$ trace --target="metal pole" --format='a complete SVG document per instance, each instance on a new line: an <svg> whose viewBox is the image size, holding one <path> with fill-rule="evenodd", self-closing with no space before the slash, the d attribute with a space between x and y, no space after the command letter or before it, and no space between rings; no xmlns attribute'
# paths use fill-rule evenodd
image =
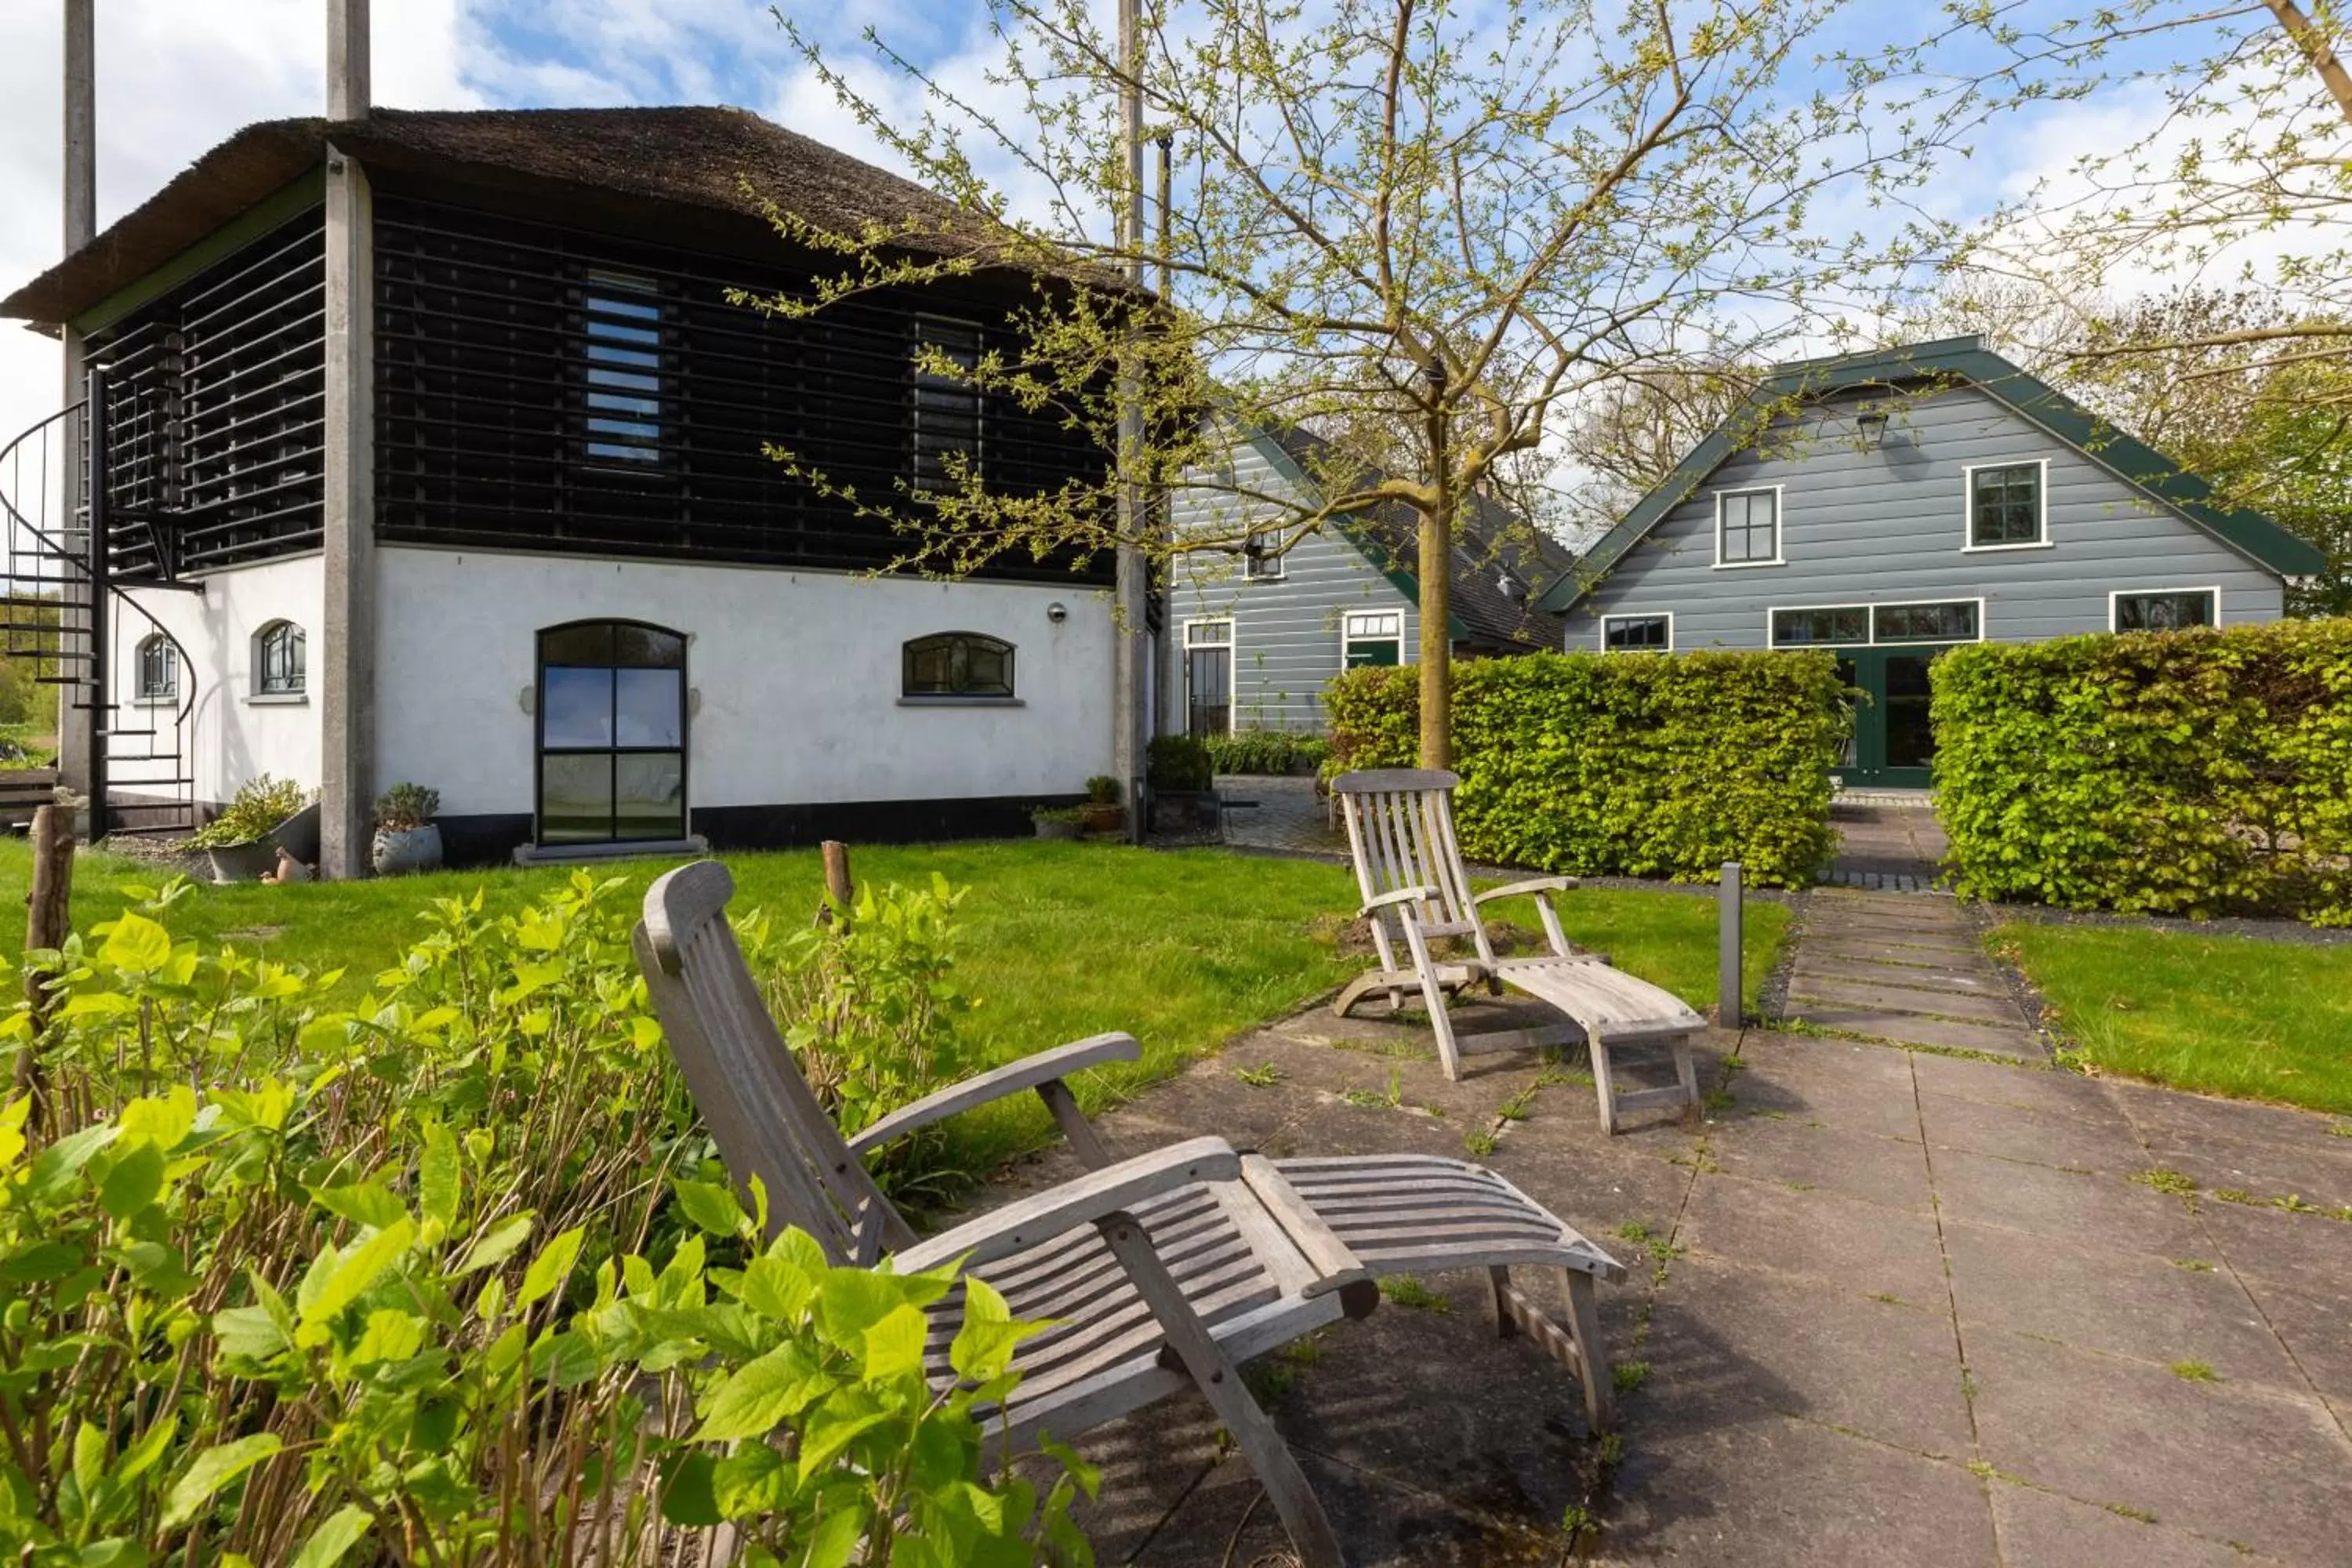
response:
<svg viewBox="0 0 2352 1568"><path fill-rule="evenodd" d="M95 0L66 0L63 6L61 208L64 253L72 257L95 237ZM58 543L69 552L80 546L76 532L84 520L80 446L87 427L82 415L70 411L85 391L82 335L68 324L61 329L60 396L69 409L58 432L65 459L60 493ZM57 686L60 780L78 790L87 790L96 711L78 706L79 691L75 685ZM60 641L68 643L87 631L89 625L79 583L65 584L58 610Z"/></svg>
<svg viewBox="0 0 2352 1568"><path fill-rule="evenodd" d="M1148 741L1145 731L1148 618L1148 563L1141 542L1148 506L1136 476L1144 440L1138 365L1132 349L1122 356L1118 386L1118 542L1116 553L1114 637L1114 766L1126 786L1129 840L1141 842L1146 809L1144 777ZM1120 238L1127 258L1125 270L1130 284L1129 318L1142 293L1144 245L1142 115L1139 84L1142 54L1138 0L1121 0L1119 10L1120 91L1126 178Z"/></svg>
<svg viewBox="0 0 2352 1568"><path fill-rule="evenodd" d="M1743 971L1743 903L1742 868L1738 861L1723 863L1718 903L1719 929L1718 1021L1724 1028L1738 1028L1744 1023Z"/></svg>
<svg viewBox="0 0 2352 1568"><path fill-rule="evenodd" d="M106 371L95 364L87 371L85 420L88 436L86 572L89 579L89 843L100 843L110 831L108 744L114 682L111 671L109 585L109 485L108 462L109 414L106 403Z"/></svg>

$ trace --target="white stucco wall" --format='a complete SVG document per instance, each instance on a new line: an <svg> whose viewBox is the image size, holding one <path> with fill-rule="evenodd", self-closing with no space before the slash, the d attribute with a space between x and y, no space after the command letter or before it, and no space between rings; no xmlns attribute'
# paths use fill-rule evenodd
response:
<svg viewBox="0 0 2352 1568"><path fill-rule="evenodd" d="M688 635L688 684L698 702L688 725L691 808L1074 794L1111 766L1111 617L1108 597L1080 585L953 584L786 571L383 547L378 552L377 788L408 778L440 790L445 816L533 811L535 721L526 705L535 674L536 632L562 622L612 617L650 622ZM900 645L912 637L950 630L982 632L1015 644L1017 707L901 706ZM1047 617L1055 602L1068 611L1059 626Z"/></svg>
<svg viewBox="0 0 2352 1568"><path fill-rule="evenodd" d="M184 698L194 681L193 757L196 800L215 805L227 801L241 785L265 772L314 789L320 783L322 709L318 686L318 642L323 602L323 561L312 556L213 573L203 577L204 593L133 591L134 600L166 627L187 653L181 677ZM300 626L307 635L310 689L299 700L257 699L253 689L254 634L281 617ZM133 617L119 616L114 683L118 728L144 728L151 712L135 700L136 666L132 653L141 634ZM136 792L151 769L119 764L113 781L116 788ZM169 709L152 716L159 726L172 721Z"/></svg>

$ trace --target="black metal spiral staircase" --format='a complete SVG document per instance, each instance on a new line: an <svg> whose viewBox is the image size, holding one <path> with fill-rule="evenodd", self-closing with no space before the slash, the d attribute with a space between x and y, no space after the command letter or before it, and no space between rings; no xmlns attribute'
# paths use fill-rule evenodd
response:
<svg viewBox="0 0 2352 1568"><path fill-rule="evenodd" d="M194 667L178 639L129 593L132 589L202 593L202 584L173 580L164 520L115 516L107 465L109 403L103 369L91 369L84 399L47 417L0 449L0 521L5 527L5 554L0 559L0 656L34 662L38 683L64 689L65 712L89 714L91 741L87 780L92 841L113 833L184 833L196 826L194 717L197 703ZM153 537L158 573L116 575L109 545L124 527L144 527ZM64 501L64 480L78 473L82 505L68 510Z"/></svg>

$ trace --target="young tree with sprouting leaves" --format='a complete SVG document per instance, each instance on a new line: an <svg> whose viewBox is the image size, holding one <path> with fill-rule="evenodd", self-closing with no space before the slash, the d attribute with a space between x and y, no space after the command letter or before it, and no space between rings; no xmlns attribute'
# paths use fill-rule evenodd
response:
<svg viewBox="0 0 2352 1568"><path fill-rule="evenodd" d="M992 494L978 466L958 464L952 494L853 497L905 534L904 564L961 571L1000 555L1139 545L1152 552L1279 552L1347 515L1402 507L1417 520L1423 763L1450 760L1449 592L1465 498L1545 483L1568 426L1628 381L1674 371L1699 345L1724 363L1766 364L1878 289L1902 287L1948 237L1910 198L1992 104L1983 83L1924 68L1916 46L1824 54L1823 28L1849 14L1883 18L1883 7L1807 0L1146 0L1128 49L1089 0L990 0L989 24L1001 47L984 89L961 90L877 32L865 37L885 70L836 60L795 20L782 20L822 79L919 180L990 221L966 226L952 257L886 227L841 236L778 214L785 237L839 263L809 294L764 302L791 314L876 289L912 289L1003 266L1035 268L1040 281L1010 341L967 363L927 351L919 369L1063 415L1119 457L1111 473L1046 495ZM1325 437L1311 499L1254 489L1223 460L1235 430L1286 426ZM1114 500L1121 484L1210 489L1212 524L1171 536L1151 508L1125 528ZM1140 94L1143 134L1166 151L1168 204L1130 187L1118 111L1123 89ZM1141 404L1143 440L1118 442L1120 391ZM820 489L827 476L787 451L779 458ZM1117 281L1132 268L1155 289L1141 297Z"/></svg>

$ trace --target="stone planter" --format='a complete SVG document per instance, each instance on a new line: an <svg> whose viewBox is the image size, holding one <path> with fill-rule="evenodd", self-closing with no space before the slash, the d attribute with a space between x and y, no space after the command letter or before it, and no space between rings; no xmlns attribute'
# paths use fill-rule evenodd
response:
<svg viewBox="0 0 2352 1568"><path fill-rule="evenodd" d="M223 885L254 882L276 868L278 841L275 834L247 844L206 847L205 852L215 883Z"/></svg>
<svg viewBox="0 0 2352 1568"><path fill-rule="evenodd" d="M372 861L376 874L387 876L438 869L443 863L443 843L437 826L429 824L414 829L377 829L373 838Z"/></svg>
<svg viewBox="0 0 2352 1568"><path fill-rule="evenodd" d="M1081 835L1085 826L1084 823L1074 821L1051 821L1032 819L1035 836L1042 839L1055 839L1076 840Z"/></svg>
<svg viewBox="0 0 2352 1568"><path fill-rule="evenodd" d="M1215 829L1221 826L1220 797L1213 791L1182 791L1159 790L1150 796L1151 829L1156 832L1197 832Z"/></svg>

